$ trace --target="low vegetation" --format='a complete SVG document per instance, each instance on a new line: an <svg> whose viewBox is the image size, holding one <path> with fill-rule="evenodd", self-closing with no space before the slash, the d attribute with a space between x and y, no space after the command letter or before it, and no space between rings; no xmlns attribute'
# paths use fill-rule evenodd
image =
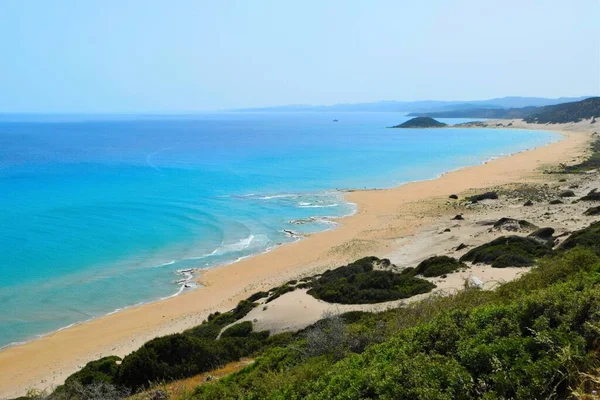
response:
<svg viewBox="0 0 600 400"><path fill-rule="evenodd" d="M426 399L529 399L566 398L575 388L586 387L594 389L593 382L586 382L586 372L594 371L598 363L597 343L600 332L600 258L593 252L581 247L543 257L532 271L494 291L467 289L454 296L434 296L426 300L379 314L359 314L340 321L311 328L322 330L317 340L304 336L293 346L268 350L251 366L217 382L201 386L188 398L199 399L301 399L421 398Z"/></svg>
<svg viewBox="0 0 600 400"><path fill-rule="evenodd" d="M565 103L549 106L539 108L529 115L524 120L529 123L551 124L560 123L578 122L585 119L590 119L600 116L600 97L593 97L581 101L575 102Z"/></svg>
<svg viewBox="0 0 600 400"><path fill-rule="evenodd" d="M515 256L536 260L534 268L514 281L502 284L492 292L469 287L452 296L433 295L421 301L380 313L352 312L336 316L330 315L300 332L269 336L267 332L255 332L250 321L235 323L257 305L245 299L230 313L214 314L200 326L182 333L155 339L124 358L119 366L118 357L108 357L89 363L50 396L29 396L25 398L74 399L120 399L128 394L152 385L205 371L247 354L259 357L251 365L220 380L205 383L182 398L189 399L319 399L412 398L435 399L525 399L568 398L573 391L588 392L600 389L594 376L600 363L600 221L575 232L553 251L550 243L527 237L503 237L472 250L466 259L489 263ZM372 272L391 272L372 268L390 266L385 260L370 257L328 272L310 282L314 289L325 276L324 284L346 282L350 276L362 276L367 281L387 284L387 280L365 278ZM436 258L398 275L413 279L415 274L449 264L457 266L458 261Z"/></svg>
<svg viewBox="0 0 600 400"><path fill-rule="evenodd" d="M559 246L558 250L562 251L578 247L582 247L590 249L596 252L596 254L600 255L600 221L594 223L587 228L577 231L572 234Z"/></svg>
<svg viewBox="0 0 600 400"><path fill-rule="evenodd" d="M499 268L510 266L531 266L537 258L543 257L551 252L552 248L550 243L543 243L531 237L511 236L502 236L490 242L472 249L460 258L460 262L469 261L475 263L491 264L492 267Z"/></svg>
<svg viewBox="0 0 600 400"><path fill-rule="evenodd" d="M595 216L600 215L600 206L595 206L597 207L592 207L587 209L584 213L584 215L589 216Z"/></svg>
<svg viewBox="0 0 600 400"><path fill-rule="evenodd" d="M437 118L475 118L498 119L522 119L526 122L531 123L548 124L578 122L585 119L592 119L600 117L600 97L593 97L579 101L541 107L505 108L479 108L475 107L466 109L423 113L412 113L408 116L415 116ZM487 125L482 123L483 127Z"/></svg>
<svg viewBox="0 0 600 400"><path fill-rule="evenodd" d="M568 166L564 166L562 172L569 173L581 173L599 169L600 167L600 139L596 139L596 140L592 142L590 149L590 156L580 163Z"/></svg>
<svg viewBox="0 0 600 400"><path fill-rule="evenodd" d="M415 295L431 291L435 285L423 279L418 278L410 274L399 274L391 271L374 269L373 264L382 261L373 257L368 257L357 261L351 264L327 271L311 282L311 288L307 293L318 299L333 303L352 304L359 304L383 302L411 297Z"/></svg>
<svg viewBox="0 0 600 400"><path fill-rule="evenodd" d="M434 256L423 261L412 271L416 275L422 275L426 277L435 277L447 274L463 269L468 269L467 265L451 257L445 256Z"/></svg>

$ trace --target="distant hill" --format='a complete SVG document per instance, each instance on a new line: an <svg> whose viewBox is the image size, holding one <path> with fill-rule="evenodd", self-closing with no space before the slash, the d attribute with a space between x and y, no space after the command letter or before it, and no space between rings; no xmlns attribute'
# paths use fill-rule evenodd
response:
<svg viewBox="0 0 600 400"><path fill-rule="evenodd" d="M416 113L437 112L443 112L456 110L475 109L498 109L532 107L538 107L568 102L572 102L582 100L591 96L577 97L564 97L553 99L548 98L526 97L512 97L495 98L486 100L462 101L438 101L434 100L416 101L384 101L364 103L325 105L290 105L271 107L237 109L231 111L246 112L345 112L351 111L374 112L412 112Z"/></svg>
<svg viewBox="0 0 600 400"><path fill-rule="evenodd" d="M540 107L532 107L501 109L468 109L438 112L416 113L410 113L409 116L414 116L436 118L475 118L498 119L523 119L527 122L538 123L556 123L577 122L583 119L587 119L595 117L600 117L600 97L593 97L584 100Z"/></svg>
<svg viewBox="0 0 600 400"><path fill-rule="evenodd" d="M527 117L540 108L536 107L523 107L525 108L493 109L488 109L476 108L437 112L413 113L408 114L408 116L424 116L434 118L475 118L498 119L522 119Z"/></svg>
<svg viewBox="0 0 600 400"><path fill-rule="evenodd" d="M447 126L447 124L438 121L432 118L426 117L417 117L409 120L399 125L394 126L391 128L434 128Z"/></svg>
<svg viewBox="0 0 600 400"><path fill-rule="evenodd" d="M538 108L528 116L524 118L525 121L531 123L557 123L578 122L585 119L600 117L600 97L594 97L582 101L566 103Z"/></svg>

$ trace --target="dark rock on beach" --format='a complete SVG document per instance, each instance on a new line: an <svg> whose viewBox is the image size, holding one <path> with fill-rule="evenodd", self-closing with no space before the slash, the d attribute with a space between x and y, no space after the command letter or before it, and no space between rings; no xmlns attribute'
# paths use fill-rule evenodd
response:
<svg viewBox="0 0 600 400"><path fill-rule="evenodd" d="M571 190L567 190L560 193L559 197L565 198L568 197L575 197L575 193Z"/></svg>
<svg viewBox="0 0 600 400"><path fill-rule="evenodd" d="M466 244L462 243L460 244L456 247L455 251L459 251L464 249L468 247Z"/></svg>
<svg viewBox="0 0 600 400"><path fill-rule="evenodd" d="M486 192L485 193L472 196L471 196L466 199L472 202L472 203L476 203L483 200L494 200L498 199L498 196L497 192Z"/></svg>
<svg viewBox="0 0 600 400"><path fill-rule="evenodd" d="M585 201L600 201L600 192L597 191L597 189L592 189L587 195L580 198L580 200Z"/></svg>

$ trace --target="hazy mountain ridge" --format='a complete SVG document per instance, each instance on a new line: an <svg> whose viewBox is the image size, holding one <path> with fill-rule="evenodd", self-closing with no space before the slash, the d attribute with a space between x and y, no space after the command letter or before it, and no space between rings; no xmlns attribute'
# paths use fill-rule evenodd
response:
<svg viewBox="0 0 600 400"><path fill-rule="evenodd" d="M409 116L437 118L475 118L498 119L523 119L527 122L536 123L555 123L578 122L583 119L588 119L600 116L600 97L591 97L580 101L568 102L540 107L531 107L500 109L468 109L439 112L415 113L410 113Z"/></svg>
<svg viewBox="0 0 600 400"><path fill-rule="evenodd" d="M375 112L410 112L414 113L435 112L444 112L457 110L490 109L500 109L530 107L540 107L569 102L579 101L592 96L549 98L509 96L508 97L496 98L485 100L463 101L442 101L434 100L412 101L387 101L325 105L287 105L279 106L236 109L230 111L247 112L297 112L306 111L319 112L326 111L333 112L337 111L342 112L352 111Z"/></svg>

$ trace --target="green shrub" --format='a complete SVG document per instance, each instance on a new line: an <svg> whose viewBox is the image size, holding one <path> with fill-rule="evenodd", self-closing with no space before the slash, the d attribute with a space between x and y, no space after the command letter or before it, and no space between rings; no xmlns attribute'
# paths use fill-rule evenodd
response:
<svg viewBox="0 0 600 400"><path fill-rule="evenodd" d="M587 209L584 213L584 215L589 216L593 216L600 215L600 206L595 206L597 207L592 207Z"/></svg>
<svg viewBox="0 0 600 400"><path fill-rule="evenodd" d="M600 322L599 257L589 249L579 248L543 258L531 271L493 291L465 290L453 296L436 296L379 314L353 313L341 317L348 325L346 332L356 328L393 336L379 345L373 340L362 354L348 353L340 362L328 355L312 358L299 357L302 343L284 349L275 348L267 352L251 366L220 381L199 387L193 397L199 399L224 399L235 398L266 399L385 398L466 399L475 398L490 399L503 398L526 399L565 397L569 386L584 372L591 369L598 358L593 351L599 332L597 327ZM382 329L381 322L387 323L390 329Z"/></svg>
<svg viewBox="0 0 600 400"><path fill-rule="evenodd" d="M354 304L374 303L411 297L417 294L426 293L433 289L435 285L427 281L408 274L399 274L388 271L373 270L372 262L380 261L362 259L358 262L324 272L322 276L312 282L312 288L307 292L316 298L333 303Z"/></svg>
<svg viewBox="0 0 600 400"><path fill-rule="evenodd" d="M491 265L494 268L517 267L525 267L533 265L534 262L531 258L517 254L504 254L495 259Z"/></svg>
<svg viewBox="0 0 600 400"><path fill-rule="evenodd" d="M119 369L118 383L133 389L147 387L153 382L173 380L191 376L200 372L207 371L220 365L229 358L224 356L224 350L218 341L181 334L173 334L154 339L144 344L141 348L125 357Z"/></svg>
<svg viewBox="0 0 600 400"><path fill-rule="evenodd" d="M561 251L568 250L578 246L588 248L596 252L596 254L600 255L600 221L592 224L586 228L577 231L573 233L559 246L558 250Z"/></svg>
<svg viewBox="0 0 600 400"><path fill-rule="evenodd" d="M416 275L422 275L426 277L435 277L450 273L464 268L468 268L465 264L451 257L445 256L434 256L422 261L413 272Z"/></svg>
<svg viewBox="0 0 600 400"><path fill-rule="evenodd" d="M116 363L122 359L116 356L108 356L97 360L89 362L80 370L67 378L65 383L69 384L77 382L83 385L87 385L96 382L113 383L116 376L117 376L119 365Z"/></svg>
<svg viewBox="0 0 600 400"><path fill-rule="evenodd" d="M260 299L263 298L267 297L269 294L268 292L260 291L251 295L247 300L247 301L251 302L255 302Z"/></svg>
<svg viewBox="0 0 600 400"><path fill-rule="evenodd" d="M271 293L269 297L266 301L266 303L268 303L274 300L287 293L294 291L297 287L288 285L289 284L285 284L281 286L276 288L275 288L270 291Z"/></svg>
<svg viewBox="0 0 600 400"><path fill-rule="evenodd" d="M251 333L253 329L252 322L248 321L245 321L240 323L233 325L226 329L221 333L221 338L228 337L247 337Z"/></svg>
<svg viewBox="0 0 600 400"><path fill-rule="evenodd" d="M223 328L242 318L258 305L248 300L243 300L238 303L235 309L228 312L222 313L217 312L210 314L205 322L200 325L185 331L185 333L201 338L216 339Z"/></svg>
<svg viewBox="0 0 600 400"><path fill-rule="evenodd" d="M469 261L476 263L493 264L499 257L506 256L498 265L504 265L509 261L518 261L522 265L531 265L535 259L551 253L551 244L543 244L533 238L516 236L503 236L490 242L472 249L460 258L460 261Z"/></svg>

